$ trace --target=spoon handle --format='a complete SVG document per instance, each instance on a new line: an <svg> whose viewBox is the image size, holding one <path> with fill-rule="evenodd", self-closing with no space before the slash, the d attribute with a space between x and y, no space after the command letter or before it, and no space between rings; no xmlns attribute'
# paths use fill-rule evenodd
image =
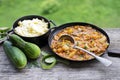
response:
<svg viewBox="0 0 120 80"><path fill-rule="evenodd" d="M109 60L98 56L93 53L82 48L77 46L75 46L73 47L81 50L91 55L96 58L96 59L102 63L106 66L110 66L112 63L113 62Z"/></svg>

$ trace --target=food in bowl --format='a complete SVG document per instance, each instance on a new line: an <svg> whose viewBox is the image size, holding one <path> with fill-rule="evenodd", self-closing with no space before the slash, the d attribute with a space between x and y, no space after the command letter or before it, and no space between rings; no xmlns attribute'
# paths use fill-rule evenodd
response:
<svg viewBox="0 0 120 80"><path fill-rule="evenodd" d="M14 30L16 31L14 32L21 36L28 37L33 37L40 36L44 34L49 30L48 27L48 23L43 20L41 20L37 18L33 18L32 20L26 20L20 21L19 20L18 25Z"/></svg>
<svg viewBox="0 0 120 80"><path fill-rule="evenodd" d="M59 39L62 35L68 35L72 36L75 41L77 46L78 46L94 53L99 56L104 53L107 48L109 44L107 41L107 39L105 35L95 29L90 26L85 26L75 25L77 26L73 26L67 27L61 30L56 34L52 40L51 47L55 53L62 57L72 60L74 60L82 61L89 60L95 58L93 57L87 53L81 50L73 48L72 45L73 45L70 41L66 40L58 41Z"/></svg>

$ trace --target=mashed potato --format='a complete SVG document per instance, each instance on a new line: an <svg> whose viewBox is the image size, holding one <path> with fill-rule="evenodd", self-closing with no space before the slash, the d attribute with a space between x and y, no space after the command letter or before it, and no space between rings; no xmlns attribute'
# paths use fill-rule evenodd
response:
<svg viewBox="0 0 120 80"><path fill-rule="evenodd" d="M39 36L45 34L48 30L48 23L47 23L43 20L41 20L37 18L33 18L32 20L27 20L19 21L18 23L19 27L18 25L15 29L15 33L16 33L22 36L28 37L32 37Z"/></svg>

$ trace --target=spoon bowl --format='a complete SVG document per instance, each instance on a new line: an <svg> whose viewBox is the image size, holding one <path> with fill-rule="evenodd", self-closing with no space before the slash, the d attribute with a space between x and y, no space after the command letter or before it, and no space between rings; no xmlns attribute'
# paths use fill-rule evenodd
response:
<svg viewBox="0 0 120 80"><path fill-rule="evenodd" d="M74 44L75 42L73 38L71 36L67 35L63 35L57 40L60 42L64 40L69 40L70 42Z"/></svg>

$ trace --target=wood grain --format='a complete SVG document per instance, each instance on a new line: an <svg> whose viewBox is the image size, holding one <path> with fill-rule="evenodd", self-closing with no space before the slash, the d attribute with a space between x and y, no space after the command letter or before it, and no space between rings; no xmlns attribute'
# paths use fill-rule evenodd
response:
<svg viewBox="0 0 120 80"><path fill-rule="evenodd" d="M3 50L2 46L0 46L0 80L120 80L120 58L114 57L110 57L106 54L105 54L102 56L112 61L113 63L110 67L106 67L100 63L98 61L94 60L87 62L70 62L72 63L68 66L61 63L57 64L53 69L49 70L42 70L41 68L37 68L33 67L31 69L27 68L26 68L21 71L18 70L13 67L8 59L5 54ZM110 45L109 49L120 49L120 28L114 28L112 29L105 29L109 36L111 41L111 45ZM42 48L44 49L48 48L46 47Z"/></svg>

